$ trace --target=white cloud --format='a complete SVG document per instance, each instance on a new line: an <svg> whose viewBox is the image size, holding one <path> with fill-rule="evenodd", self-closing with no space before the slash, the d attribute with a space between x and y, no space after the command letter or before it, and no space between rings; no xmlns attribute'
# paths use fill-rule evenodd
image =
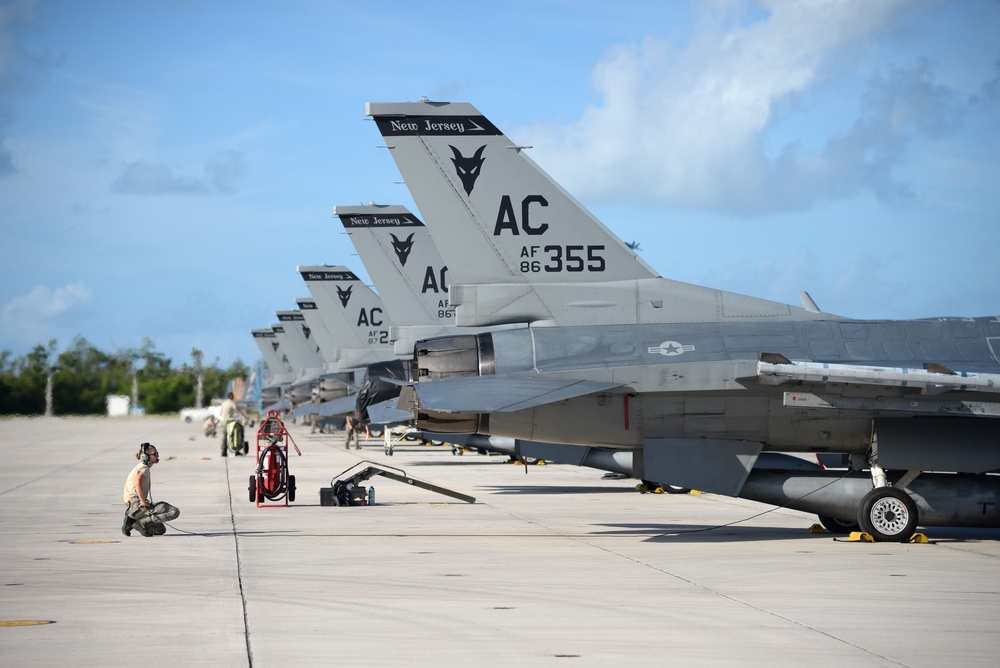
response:
<svg viewBox="0 0 1000 668"><path fill-rule="evenodd" d="M179 174L167 165L140 160L129 163L111 186L119 193L144 195L229 193L234 192L246 169L246 157L241 151L224 151L213 156L204 167L204 176L199 177Z"/></svg>
<svg viewBox="0 0 1000 668"><path fill-rule="evenodd" d="M61 315L70 313L80 306L90 302L92 296L91 292L81 280L77 282L53 289L43 285L38 285L25 295L14 297L0 308L0 329L3 333L3 339L0 343L5 348L12 344L33 345L49 338L55 338L60 328L56 321Z"/></svg>
<svg viewBox="0 0 1000 668"><path fill-rule="evenodd" d="M866 190L886 202L905 200L912 193L894 174L913 136L939 138L959 127L969 104L935 81L934 67L927 61L874 73L864 96L857 103L858 118L808 144L792 138L771 155L764 148L765 133L781 123L785 114L804 113L797 107L802 98L827 83L831 73L855 58L911 4L900 0L836 2L789 2L776 0L762 3L768 14L758 21L732 28L724 16L707 16L699 33L685 45L655 39L615 47L593 72L593 82L602 102L587 107L580 119L566 126L538 125L511 133L536 145L535 158L569 189L594 201L644 198L647 202L746 215L805 209L818 200L853 197ZM732 8L722 2L714 8Z"/></svg>
<svg viewBox="0 0 1000 668"><path fill-rule="evenodd" d="M89 301L91 297L91 292L82 281L54 289L39 285L32 289L28 294L14 298L4 305L0 313L6 325L11 323L14 318L25 318L35 320L50 319L59 315L79 304Z"/></svg>

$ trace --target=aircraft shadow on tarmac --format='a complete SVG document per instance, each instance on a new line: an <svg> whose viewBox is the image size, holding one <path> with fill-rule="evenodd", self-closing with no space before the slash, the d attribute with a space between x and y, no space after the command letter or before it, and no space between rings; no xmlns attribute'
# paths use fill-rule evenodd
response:
<svg viewBox="0 0 1000 668"><path fill-rule="evenodd" d="M387 460L395 465L400 465L405 461L405 466L484 466L513 465L506 460L498 457L491 458L483 457L455 457L452 459L438 460ZM520 463L516 466L522 466Z"/></svg>
<svg viewBox="0 0 1000 668"><path fill-rule="evenodd" d="M828 532L810 533L806 522L800 527L770 527L738 524L713 526L698 524L602 524L609 529L596 532L592 535L617 536L648 536L648 542L683 542L714 543L804 539L847 540L847 536ZM942 544L1000 540L1000 530L956 527L918 527L918 531L925 533L931 543ZM893 543L869 543L862 544L885 546Z"/></svg>
<svg viewBox="0 0 1000 668"><path fill-rule="evenodd" d="M595 532L594 536L648 536L647 542L670 542L717 543L799 539L834 538L834 533L810 534L808 525L797 527L769 527L749 525L714 526L701 524L666 523L664 524L644 524L598 525L608 527L617 527Z"/></svg>
<svg viewBox="0 0 1000 668"><path fill-rule="evenodd" d="M497 494L507 495L512 494L553 495L588 494L637 494L636 490L629 488L619 488L596 486L586 486L574 485L570 486L548 485L504 485L502 486L487 486L482 488Z"/></svg>

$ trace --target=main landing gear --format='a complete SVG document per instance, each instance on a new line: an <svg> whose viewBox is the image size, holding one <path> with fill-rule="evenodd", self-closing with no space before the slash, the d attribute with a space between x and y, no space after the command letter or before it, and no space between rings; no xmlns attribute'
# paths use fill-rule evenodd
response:
<svg viewBox="0 0 1000 668"><path fill-rule="evenodd" d="M893 486L889 486L885 472L878 463L877 435L873 438L869 459L869 464L874 486L863 498L858 511L858 523L863 531L869 534L876 542L908 542L915 532L919 517L916 502L904 490L922 471L909 471Z"/></svg>
<svg viewBox="0 0 1000 668"><path fill-rule="evenodd" d="M918 520L918 510L915 502L906 492L898 487L876 487L866 494L862 501L858 514L858 522L862 530L869 534L878 542L908 542L915 532Z"/></svg>

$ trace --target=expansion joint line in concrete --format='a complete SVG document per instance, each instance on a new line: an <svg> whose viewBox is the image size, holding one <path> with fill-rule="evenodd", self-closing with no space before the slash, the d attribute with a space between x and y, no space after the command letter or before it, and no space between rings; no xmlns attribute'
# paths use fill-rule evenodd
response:
<svg viewBox="0 0 1000 668"><path fill-rule="evenodd" d="M229 473L228 458L226 458L226 472L227 488L229 500L230 519L234 541L237 567L237 572L244 623L244 633L248 664L250 668L253 666L253 661L250 640L246 596L243 579L239 537L235 524L235 516L233 508L233 498L231 482Z"/></svg>

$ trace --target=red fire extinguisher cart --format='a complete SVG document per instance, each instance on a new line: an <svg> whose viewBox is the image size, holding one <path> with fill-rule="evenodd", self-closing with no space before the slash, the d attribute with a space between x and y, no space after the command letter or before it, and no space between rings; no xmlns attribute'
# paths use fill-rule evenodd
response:
<svg viewBox="0 0 1000 668"><path fill-rule="evenodd" d="M249 496L251 502L255 502L257 507L286 506L295 500L295 476L288 473L288 444L292 445L300 457L301 453L275 410L270 410L258 429L256 441L256 472L249 479Z"/></svg>

